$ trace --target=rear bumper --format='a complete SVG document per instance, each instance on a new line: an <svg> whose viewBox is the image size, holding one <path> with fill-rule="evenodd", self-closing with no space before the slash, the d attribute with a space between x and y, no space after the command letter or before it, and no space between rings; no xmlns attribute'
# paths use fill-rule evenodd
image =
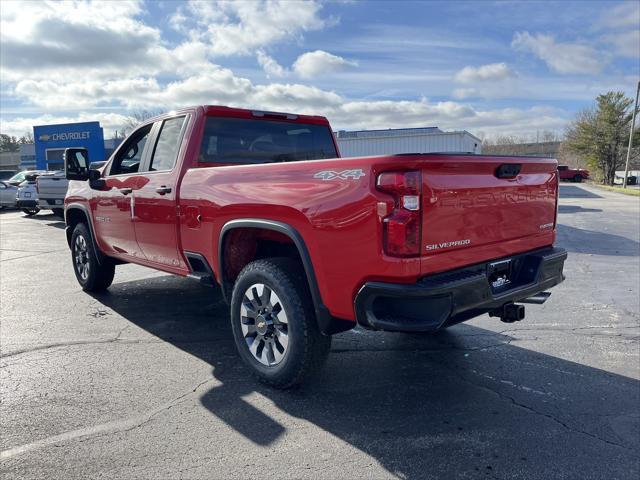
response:
<svg viewBox="0 0 640 480"><path fill-rule="evenodd" d="M38 199L40 208L48 209L59 208L64 208L64 200L60 199L40 198Z"/></svg>
<svg viewBox="0 0 640 480"><path fill-rule="evenodd" d="M367 328L391 331L433 331L500 308L507 303L517 302L537 294L564 281L563 266L567 256L566 250L559 248L547 248L426 277L415 284L406 285L377 282L367 282L356 295L355 306L357 323ZM505 260L511 260L510 284L493 290L489 281L489 265Z"/></svg>
<svg viewBox="0 0 640 480"><path fill-rule="evenodd" d="M16 204L17 208L35 208L39 207L37 201L32 199L33 200L17 200Z"/></svg>

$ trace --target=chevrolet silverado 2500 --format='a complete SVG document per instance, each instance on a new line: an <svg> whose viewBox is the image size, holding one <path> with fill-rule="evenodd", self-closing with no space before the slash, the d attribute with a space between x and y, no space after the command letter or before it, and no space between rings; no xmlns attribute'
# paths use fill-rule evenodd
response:
<svg viewBox="0 0 640 480"><path fill-rule="evenodd" d="M328 121L321 117L206 106L187 109L151 119L132 132L101 169L91 169L85 149L66 149L65 172L70 181L65 201L67 236L76 277L84 291L108 289L117 264L129 262L219 285L230 307L231 328L241 358L262 381L281 388L295 385L322 363L329 351L331 335L359 325L372 330L433 332L485 313L509 322L524 318L524 303L543 303L549 294L546 290L562 281L566 252L555 246L558 187L557 163L554 159L446 154L410 154L341 159Z"/></svg>

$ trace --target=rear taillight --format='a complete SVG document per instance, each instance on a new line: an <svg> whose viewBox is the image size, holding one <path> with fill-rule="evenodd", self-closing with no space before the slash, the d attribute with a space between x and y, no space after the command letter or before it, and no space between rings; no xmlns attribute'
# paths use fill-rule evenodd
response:
<svg viewBox="0 0 640 480"><path fill-rule="evenodd" d="M385 254L392 256L407 257L420 255L421 233L421 216L420 212L421 202L421 171L405 171L403 172L385 172L378 175L377 182L377 189L394 196L394 207L392 212L383 219L383 239Z"/></svg>
<svg viewBox="0 0 640 480"><path fill-rule="evenodd" d="M37 177L35 180L36 193L37 192L39 195L39 182Z"/></svg>

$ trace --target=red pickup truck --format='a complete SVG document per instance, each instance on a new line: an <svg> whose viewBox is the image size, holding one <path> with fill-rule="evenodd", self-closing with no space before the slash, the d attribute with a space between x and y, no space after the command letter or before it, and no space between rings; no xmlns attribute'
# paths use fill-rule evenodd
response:
<svg viewBox="0 0 640 480"><path fill-rule="evenodd" d="M559 176L560 180L564 180L571 181L579 183L589 178L589 171L585 169L576 168L572 168L568 166L564 165L559 165L558 168Z"/></svg>
<svg viewBox="0 0 640 480"><path fill-rule="evenodd" d="M85 291L105 290L113 281L115 266L128 261L219 286L231 310L231 326L240 356L262 381L283 388L294 385L322 364L329 351L331 335L360 325L368 329L413 332L433 332L488 312L508 323L524 318L524 303L543 303L550 293L544 291L562 281L566 251L555 246L558 187L557 163L554 159L441 154L409 154L341 159L328 121L323 117L256 111L204 105L151 119L132 132L100 170L90 169L86 149L65 150L65 175L71 180L65 202L66 231L76 277Z"/></svg>

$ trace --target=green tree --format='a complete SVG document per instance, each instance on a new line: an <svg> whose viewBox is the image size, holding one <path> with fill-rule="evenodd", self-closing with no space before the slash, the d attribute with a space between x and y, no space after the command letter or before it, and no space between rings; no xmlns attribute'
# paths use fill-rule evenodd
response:
<svg viewBox="0 0 640 480"><path fill-rule="evenodd" d="M4 134L0 134L0 152L15 152L19 151L19 142L15 136L11 136Z"/></svg>
<svg viewBox="0 0 640 480"><path fill-rule="evenodd" d="M615 178L615 171L623 168L626 156L634 100L625 96L623 92L616 92L610 91L597 97L595 106L578 113L577 117L568 127L566 133L566 146L568 150L584 157L589 167L598 172L603 183L612 185ZM640 136L637 131L634 136L632 156L637 156L640 143Z"/></svg>

